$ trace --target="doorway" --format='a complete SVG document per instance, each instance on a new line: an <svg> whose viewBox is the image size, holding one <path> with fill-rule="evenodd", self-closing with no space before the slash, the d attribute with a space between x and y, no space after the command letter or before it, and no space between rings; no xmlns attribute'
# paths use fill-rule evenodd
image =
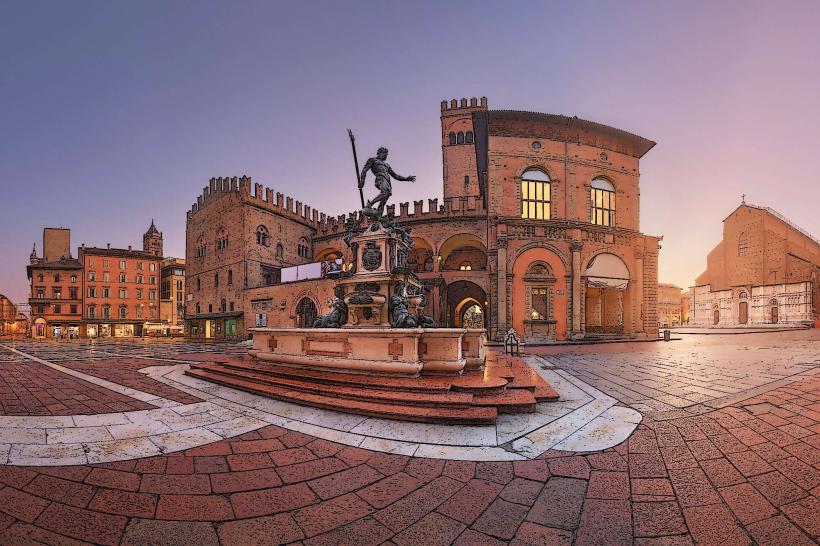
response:
<svg viewBox="0 0 820 546"><path fill-rule="evenodd" d="M747 324L748 320L748 302L744 301L739 302L739 324Z"/></svg>

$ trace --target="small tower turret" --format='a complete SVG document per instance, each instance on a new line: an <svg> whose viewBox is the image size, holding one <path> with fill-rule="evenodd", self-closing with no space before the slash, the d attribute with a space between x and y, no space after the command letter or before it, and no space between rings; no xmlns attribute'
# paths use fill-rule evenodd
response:
<svg viewBox="0 0 820 546"><path fill-rule="evenodd" d="M155 256L163 257L163 240L162 233L158 231L154 224L154 220L152 218L150 226L143 236L143 251L147 252Z"/></svg>
<svg viewBox="0 0 820 546"><path fill-rule="evenodd" d="M33 264L38 263L39 260L37 256L36 247L36 241L33 245L32 251L30 255L30 263Z"/></svg>

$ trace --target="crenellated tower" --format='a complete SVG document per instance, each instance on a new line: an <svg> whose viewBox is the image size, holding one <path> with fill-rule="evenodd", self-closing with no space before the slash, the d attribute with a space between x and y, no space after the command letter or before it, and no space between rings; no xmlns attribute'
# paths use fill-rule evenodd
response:
<svg viewBox="0 0 820 546"><path fill-rule="evenodd" d="M486 96L479 99L474 97L470 99L463 98L459 101L455 99L441 102L441 118L442 140L444 198L446 202L456 198L483 197L483 178L484 174L477 162L477 146L486 150L487 135L476 131L475 116L485 115L488 109ZM486 125L478 124L479 129Z"/></svg>
<svg viewBox="0 0 820 546"><path fill-rule="evenodd" d="M162 233L158 231L154 223L153 218L150 226L143 236L143 251L151 254L155 256L163 257L163 238Z"/></svg>

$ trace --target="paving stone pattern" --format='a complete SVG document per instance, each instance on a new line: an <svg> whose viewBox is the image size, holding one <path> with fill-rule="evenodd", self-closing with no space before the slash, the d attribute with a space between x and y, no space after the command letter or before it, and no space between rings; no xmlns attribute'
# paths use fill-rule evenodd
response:
<svg viewBox="0 0 820 546"><path fill-rule="evenodd" d="M648 414L629 439L611 449L592 453L548 451L533 461L477 462L416 458L346 446L272 426L175 454L104 464L61 467L0 467L0 543L197 544L465 544L716 544L774 544L778 546L816 544L820 534L820 375L813 374L733 402L725 407L658 420Z"/></svg>

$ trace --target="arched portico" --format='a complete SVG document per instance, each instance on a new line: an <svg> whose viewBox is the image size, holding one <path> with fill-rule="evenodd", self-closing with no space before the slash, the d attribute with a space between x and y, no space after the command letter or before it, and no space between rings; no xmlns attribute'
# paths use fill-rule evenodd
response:
<svg viewBox="0 0 820 546"><path fill-rule="evenodd" d="M511 297L508 304L512 321L512 326L529 341L541 341L562 340L567 338L568 312L568 298L567 273L564 261L560 255L548 248L539 246L527 249L516 256L512 268Z"/></svg>
<svg viewBox="0 0 820 546"><path fill-rule="evenodd" d="M440 246L439 251L440 269L443 271L481 271L486 270L487 260L487 251L486 246L483 241L474 235L463 233L454 235L449 238Z"/></svg>
<svg viewBox="0 0 820 546"><path fill-rule="evenodd" d="M631 299L626 292L629 288L631 278L628 267L620 257L614 254L606 252L600 252L588 260L585 270L586 281L585 294L585 310L584 317L585 331L589 334L623 334L627 323L626 317L629 311L629 303Z"/></svg>
<svg viewBox="0 0 820 546"><path fill-rule="evenodd" d="M481 311L481 317L486 316L486 292L478 285L469 281L461 280L448 285L446 290L447 294L447 325L453 327L461 327L464 323L464 314L469 310L471 306L477 305Z"/></svg>

